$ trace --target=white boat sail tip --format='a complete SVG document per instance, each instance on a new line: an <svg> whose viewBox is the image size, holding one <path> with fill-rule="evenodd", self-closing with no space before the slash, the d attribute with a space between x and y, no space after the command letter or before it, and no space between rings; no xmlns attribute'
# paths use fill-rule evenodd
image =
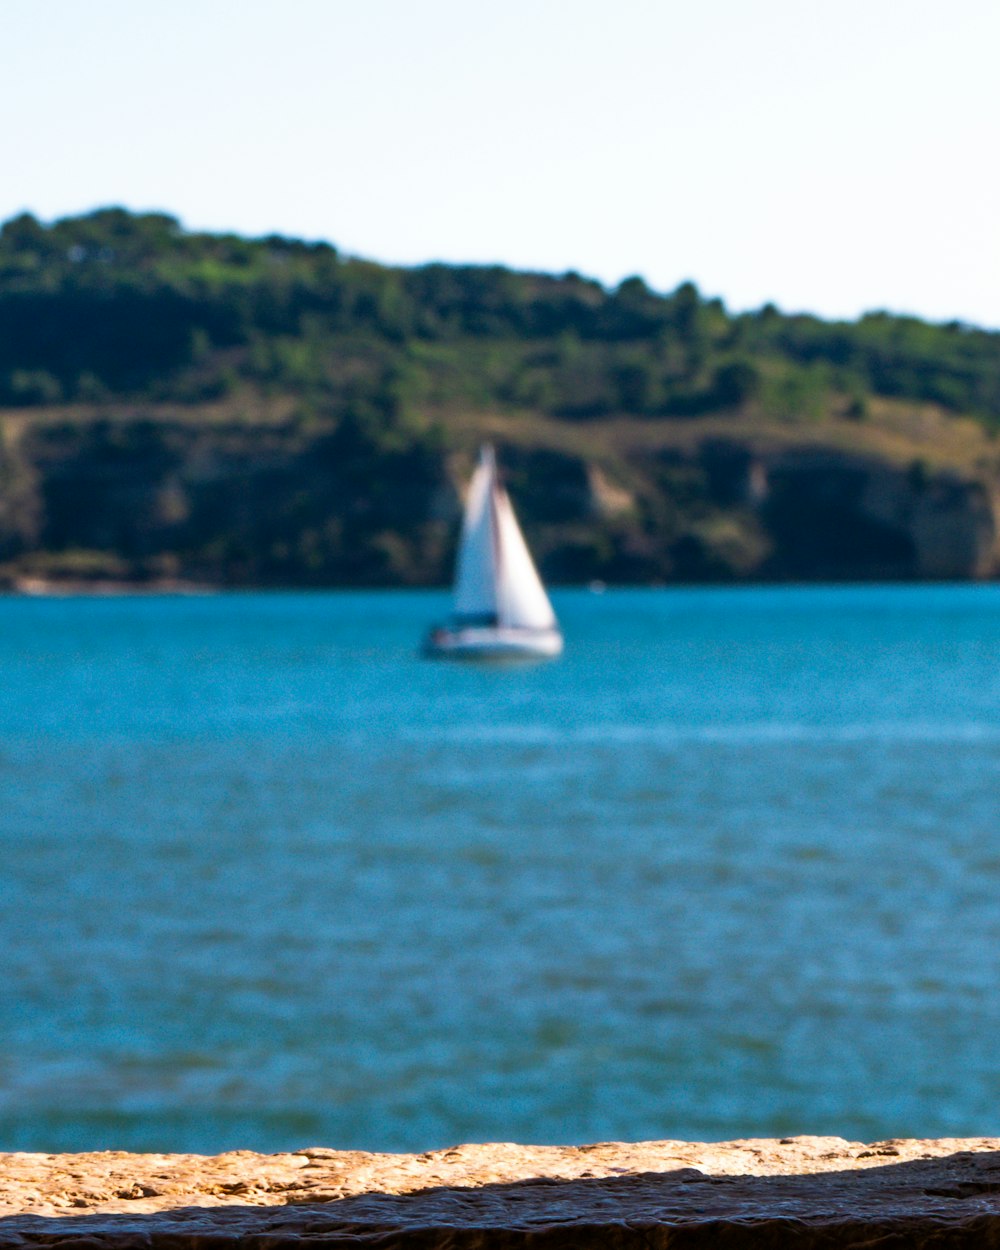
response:
<svg viewBox="0 0 1000 1250"><path fill-rule="evenodd" d="M493 447L484 445L470 484L463 520L456 571L452 615L447 623L432 630L424 645L425 654L440 658L488 660L546 659L560 655L564 643L552 606L534 565L505 488L499 483Z"/></svg>

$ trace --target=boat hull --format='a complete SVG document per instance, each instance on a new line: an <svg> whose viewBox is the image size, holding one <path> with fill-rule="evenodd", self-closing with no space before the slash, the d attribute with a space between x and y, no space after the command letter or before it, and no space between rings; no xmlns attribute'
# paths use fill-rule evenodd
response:
<svg viewBox="0 0 1000 1250"><path fill-rule="evenodd" d="M433 631L424 644L424 655L431 658L488 662L511 662L552 659L563 651L563 638L559 629L531 630L497 627L473 627L458 629L443 628Z"/></svg>

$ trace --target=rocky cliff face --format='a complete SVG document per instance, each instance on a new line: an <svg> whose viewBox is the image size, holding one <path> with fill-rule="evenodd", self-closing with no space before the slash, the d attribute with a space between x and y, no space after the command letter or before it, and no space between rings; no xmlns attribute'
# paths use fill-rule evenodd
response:
<svg viewBox="0 0 1000 1250"><path fill-rule="evenodd" d="M199 422L163 414L86 420L7 423L0 453L0 567L9 584L37 577L56 581L177 579L225 585L423 585L446 582L450 575L462 488L471 460L420 440L375 447L358 429L316 427L290 420L269 423ZM858 451L704 437L679 448L626 444L609 453L499 442L508 484L544 572L551 581L687 581L989 578L1000 572L1000 488L990 473L928 468L919 458L905 464Z"/></svg>
<svg viewBox="0 0 1000 1250"><path fill-rule="evenodd" d="M993 577L1000 571L1000 494L989 476L965 476L955 470L929 470L920 460L903 467L889 461L828 448L758 447L750 441L707 439L687 449L633 452L616 476L601 464L564 454L536 466L530 457L514 458L513 488L525 515L537 531L536 544L555 575L600 576L613 580L961 580Z"/></svg>
<svg viewBox="0 0 1000 1250"><path fill-rule="evenodd" d="M421 584L439 580L458 502L443 459L418 446L386 452L376 460L344 430L311 432L294 423L272 426L225 424L206 427L182 421L140 419L28 427L8 450L9 485L0 514L0 549L7 558L8 576L39 575L56 579L181 579L226 585Z"/></svg>
<svg viewBox="0 0 1000 1250"><path fill-rule="evenodd" d="M955 472L930 473L918 463L904 469L866 457L825 450L804 452L799 449L762 455L747 454L739 487L744 499L763 523L772 547L760 570L771 576L795 578L861 578L966 579L992 576L998 568L998 518L996 497L984 481L964 479Z"/></svg>
<svg viewBox="0 0 1000 1250"><path fill-rule="evenodd" d="M954 473L931 474L917 466L902 470L868 459L827 452L782 454L761 462L757 507L776 543L770 567L779 575L806 577L872 577L958 580L991 576L997 570L997 501L983 482L964 480Z"/></svg>

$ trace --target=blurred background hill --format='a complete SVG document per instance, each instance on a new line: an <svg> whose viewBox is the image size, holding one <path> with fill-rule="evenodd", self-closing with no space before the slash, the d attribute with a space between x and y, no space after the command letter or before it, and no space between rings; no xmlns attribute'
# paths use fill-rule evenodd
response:
<svg viewBox="0 0 1000 1250"><path fill-rule="evenodd" d="M553 275L493 266L392 267L342 255L330 244L187 231L170 215L109 208L46 225L23 213L0 229L0 579L9 586L104 582L287 586L429 585L449 578L463 486L479 442L493 439L542 572L551 582L985 578L1000 572L1000 334L957 322L941 324L876 311L852 322L783 314L771 305L736 315L688 282L663 295L632 276L611 289L576 273Z"/></svg>

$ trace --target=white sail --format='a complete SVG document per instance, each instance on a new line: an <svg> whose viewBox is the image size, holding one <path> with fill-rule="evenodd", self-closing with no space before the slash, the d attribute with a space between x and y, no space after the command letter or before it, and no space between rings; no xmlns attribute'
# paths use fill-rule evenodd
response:
<svg viewBox="0 0 1000 1250"><path fill-rule="evenodd" d="M463 521L454 598L454 611L457 619L485 618L502 627L521 629L550 629L556 627L556 618L524 540L508 496L497 480L495 457L491 447L484 446L471 482Z"/></svg>
<svg viewBox="0 0 1000 1250"><path fill-rule="evenodd" d="M497 485L495 492L499 552L500 556L497 595L499 620L501 625L514 628L537 629L549 629L556 626L556 618L525 542L506 491Z"/></svg>
<svg viewBox="0 0 1000 1250"><path fill-rule="evenodd" d="M498 615L499 553L495 499L496 475L492 448L484 447L470 485L463 521L454 594L454 609L456 617L494 617Z"/></svg>

